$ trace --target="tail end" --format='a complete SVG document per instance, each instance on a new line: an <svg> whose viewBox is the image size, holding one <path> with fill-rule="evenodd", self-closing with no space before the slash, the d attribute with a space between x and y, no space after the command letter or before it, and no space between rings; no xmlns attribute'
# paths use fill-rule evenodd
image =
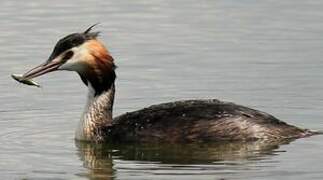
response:
<svg viewBox="0 0 323 180"><path fill-rule="evenodd" d="M307 137L315 135L323 135L323 131L315 130L304 129L304 133L303 133L302 137Z"/></svg>

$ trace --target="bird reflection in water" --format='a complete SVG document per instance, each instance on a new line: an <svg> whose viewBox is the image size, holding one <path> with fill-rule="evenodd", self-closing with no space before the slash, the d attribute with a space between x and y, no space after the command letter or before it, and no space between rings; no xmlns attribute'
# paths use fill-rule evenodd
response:
<svg viewBox="0 0 323 180"><path fill-rule="evenodd" d="M89 170L86 176L90 179L114 179L118 168L115 168L119 161L137 161L132 164L140 162L147 163L174 165L174 167L179 167L187 165L213 165L214 174L222 170L235 168L248 170L248 164L257 162L269 158L282 152L278 150L281 145L290 143L293 140L285 140L283 141L267 141L241 142L213 143L201 144L197 143L193 144L111 144L107 143L103 144L99 144L75 141L79 157L83 162L83 166ZM137 167L129 167L134 169Z"/></svg>

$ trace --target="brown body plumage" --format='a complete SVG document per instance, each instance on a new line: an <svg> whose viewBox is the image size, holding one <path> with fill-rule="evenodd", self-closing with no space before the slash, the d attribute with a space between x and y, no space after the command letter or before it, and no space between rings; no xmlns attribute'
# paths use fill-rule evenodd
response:
<svg viewBox="0 0 323 180"><path fill-rule="evenodd" d="M149 142L208 142L231 141L252 141L256 140L273 141L285 139L294 139L308 136L313 134L311 131L295 127L277 119L269 114L232 103L211 99L213 100L190 100L173 102L156 105L119 116L113 119L112 124L102 131L107 132L105 136L109 141L126 141Z"/></svg>
<svg viewBox="0 0 323 180"><path fill-rule="evenodd" d="M30 79L55 70L63 70L76 71L89 89L88 101L76 132L76 140L99 142L109 141L126 142L132 141L139 142L202 142L267 140L272 141L286 139L294 139L309 136L315 134L311 131L295 127L279 120L269 114L231 103L223 102L216 100L193 100L181 101L156 105L133 112L122 115L113 119L112 116L115 88L114 82L116 78L114 60L103 44L97 38L98 33L91 33L91 27L83 33L75 33L67 36L59 40L47 62L27 72L24 76L25 79Z"/></svg>

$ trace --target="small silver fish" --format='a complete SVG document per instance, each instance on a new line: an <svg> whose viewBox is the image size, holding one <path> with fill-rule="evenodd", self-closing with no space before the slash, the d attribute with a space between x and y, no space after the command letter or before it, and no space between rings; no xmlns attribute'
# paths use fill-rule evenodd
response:
<svg viewBox="0 0 323 180"><path fill-rule="evenodd" d="M36 82L30 79L25 79L24 80L23 75L13 74L10 76L17 81L24 84L33 86L40 87L40 85Z"/></svg>

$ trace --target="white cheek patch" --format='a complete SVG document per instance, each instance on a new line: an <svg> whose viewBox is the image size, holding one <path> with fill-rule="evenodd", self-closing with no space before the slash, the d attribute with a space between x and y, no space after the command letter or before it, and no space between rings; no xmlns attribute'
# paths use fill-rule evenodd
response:
<svg viewBox="0 0 323 180"><path fill-rule="evenodd" d="M69 50L74 52L73 56L58 68L60 70L76 71L78 72L83 70L84 64L85 63L81 63L85 61L84 58L88 52L83 46L78 46L80 47L75 47Z"/></svg>

